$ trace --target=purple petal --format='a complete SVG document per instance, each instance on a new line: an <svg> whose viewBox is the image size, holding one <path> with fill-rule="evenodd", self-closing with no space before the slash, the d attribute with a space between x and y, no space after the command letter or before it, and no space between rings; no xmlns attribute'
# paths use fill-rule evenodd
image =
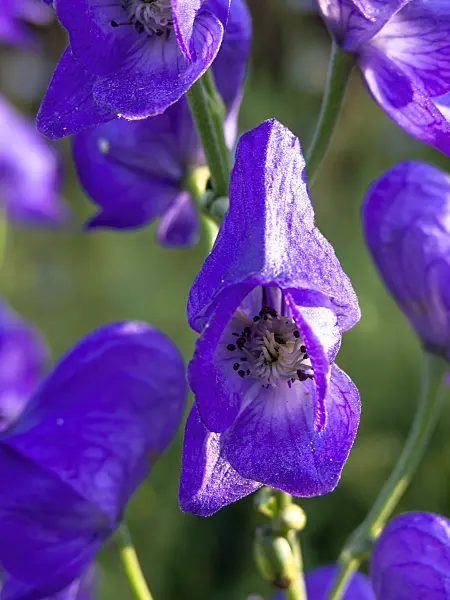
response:
<svg viewBox="0 0 450 600"><path fill-rule="evenodd" d="M197 14L202 4L202 0L171 0L172 12L174 29L177 41L183 55L188 61L194 61L196 58L195 50L193 46L193 39L194 22Z"/></svg>
<svg viewBox="0 0 450 600"><path fill-rule="evenodd" d="M2 197L8 218L24 224L49 226L60 225L68 219L69 211L63 203L59 194L61 181L60 164L56 151L35 131L34 125L19 113L0 96L0 184L2 191Z"/></svg>
<svg viewBox="0 0 450 600"><path fill-rule="evenodd" d="M408 69L390 59L380 50L374 46L368 45L360 57L360 66L369 89L377 102L383 109L396 123L410 134L424 142L430 144L446 154L450 154L450 124L434 103L421 80Z"/></svg>
<svg viewBox="0 0 450 600"><path fill-rule="evenodd" d="M165 246L172 247L184 247L193 245L198 241L199 235L199 223L197 213L191 196L189 192L182 192L177 197L162 217L159 223L157 231L157 235L159 243Z"/></svg>
<svg viewBox="0 0 450 600"><path fill-rule="evenodd" d="M325 399L327 422L325 427L319 434L314 429L314 387L311 381L305 382L304 386L299 385L262 388L257 382L246 398L246 402L233 425L224 436L224 450L230 463L241 476L287 492L296 496L307 497L330 493L336 486L356 435L360 414L360 403L358 391L348 376L333 364L328 395Z"/></svg>
<svg viewBox="0 0 450 600"><path fill-rule="evenodd" d="M47 7L39 0L2 0L2 5L0 13L0 41L8 43L28 46L36 45L37 39L32 30L25 25L24 21L28 21L37 25L45 25L51 22L53 18L53 11Z"/></svg>
<svg viewBox="0 0 450 600"><path fill-rule="evenodd" d="M430 96L438 96L450 91L450 4L441 0L415 0L406 5L403 9L395 14L379 33L373 41L376 47L396 63L403 72L419 79Z"/></svg>
<svg viewBox="0 0 450 600"><path fill-rule="evenodd" d="M400 163L385 173L369 187L364 203L362 217L366 240L375 263L387 287L410 321L425 346L431 350L450 357L450 289L448 283L450 279L450 176L427 164L410 161Z"/></svg>
<svg viewBox="0 0 450 600"><path fill-rule="evenodd" d="M42 103L37 116L37 127L40 132L51 139L57 139L109 121L117 116L117 113L108 108L98 107L95 103L93 97L93 87L97 78L95 75L89 74L73 56L70 47L64 52L57 66Z"/></svg>
<svg viewBox="0 0 450 600"><path fill-rule="evenodd" d="M47 595L63 589L87 567L102 542L118 524L127 501L148 473L148 466L165 448L172 438L181 419L186 393L184 367L177 349L163 334L143 323L125 322L104 326L80 341L61 361L43 383L18 419L0 438L3 489L0 489L0 563L8 574L24 583L45 588Z"/></svg>
<svg viewBox="0 0 450 600"><path fill-rule="evenodd" d="M112 76L98 79L94 86L94 98L99 105L130 119L143 118L160 114L184 95L189 88L209 67L216 56L222 42L223 26L217 18L209 12L203 12L195 19L193 42L196 59L193 63L186 60L174 38L167 40L163 37L153 36L148 44L145 40L135 48L135 54L119 71Z"/></svg>
<svg viewBox="0 0 450 600"><path fill-rule="evenodd" d="M185 512L190 512L203 516L209 516L223 507L257 490L261 484L251 480L245 479L236 472L227 460L224 454L221 434L209 432L201 422L196 405L194 404L188 418L185 430L182 469L180 482L179 499L181 509Z"/></svg>
<svg viewBox="0 0 450 600"><path fill-rule="evenodd" d="M376 543L371 558L371 577L376 597L385 600L448 600L450 593L450 520L431 513L406 513L395 518L389 523Z"/></svg>
<svg viewBox="0 0 450 600"><path fill-rule="evenodd" d="M305 164L297 138L277 121L270 120L242 136L238 145L230 186L230 208L223 221L215 244L192 287L188 302L188 316L191 327L200 332L221 301L222 295L230 286L244 283L256 285L260 283L272 284L284 289L291 288L308 290L316 294L316 304L328 307L336 313L342 331L356 323L360 315L356 296L336 257L333 249L314 227L314 217L305 177Z"/></svg>
<svg viewBox="0 0 450 600"><path fill-rule="evenodd" d="M334 579L337 573L337 565L327 565L329 566L320 567L306 573L305 580L308 598L308 600L326 600ZM342 597L342 600L375 600L375 596L368 577L360 572L356 572L352 576L349 582L346 590Z"/></svg>
<svg viewBox="0 0 450 600"><path fill-rule="evenodd" d="M43 375L48 357L48 350L42 337L33 326L25 322L2 301L0 301L0 431L4 430L12 421L16 419L35 390Z"/></svg>

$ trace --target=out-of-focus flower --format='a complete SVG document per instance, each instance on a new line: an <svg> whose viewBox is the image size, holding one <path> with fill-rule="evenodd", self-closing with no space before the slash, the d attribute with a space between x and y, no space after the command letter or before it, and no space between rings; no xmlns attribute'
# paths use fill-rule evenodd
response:
<svg viewBox="0 0 450 600"><path fill-rule="evenodd" d="M177 349L163 334L143 323L124 322L104 326L87 336L69 351L38 388L19 417L0 437L0 566L13 581L13 592L3 595L2 600L44 599L63 590L84 573L104 541L119 525L128 500L148 473L149 466L165 448L172 438L181 419L186 395L184 365Z"/></svg>
<svg viewBox="0 0 450 600"><path fill-rule="evenodd" d="M176 103L167 109L164 114L144 120L132 121L117 119L78 134L73 139L73 153L81 183L93 200L100 206L100 210L88 223L88 228L100 227L129 228L142 226L157 217L161 217L158 229L158 238L161 243L172 246L189 245L195 242L198 236L198 220L192 198L190 186L190 175L193 169L205 163L200 141L186 99L182 98ZM213 65L213 71L218 89L224 100L228 114L225 127L230 146L234 141L238 110L250 41L251 29L250 16L244 0L233 0L227 27L219 54Z"/></svg>
<svg viewBox="0 0 450 600"><path fill-rule="evenodd" d="M32 325L22 320L4 301L0 299L0 431L4 430L17 418L39 383L43 376L48 356L46 345L42 337Z"/></svg>
<svg viewBox="0 0 450 600"><path fill-rule="evenodd" d="M341 342L341 334L358 322L360 313L356 296L330 245L315 227L313 210L308 193L304 161L297 137L273 119L245 134L239 142L230 185L230 208L223 221L215 244L192 287L188 302L188 322L200 334L189 370L189 382L197 399L186 426L179 502L183 510L207 515L254 490L263 483L299 496L313 496L329 492L336 486L355 437L360 415L359 393L349 377L333 363Z"/></svg>
<svg viewBox="0 0 450 600"><path fill-rule="evenodd" d="M377 600L447 600L450 596L450 521L442 516L430 513L405 513L393 519L386 527L374 547L370 564L370 575Z"/></svg>
<svg viewBox="0 0 450 600"><path fill-rule="evenodd" d="M150 3L142 0L113 0L100 3L96 0L59 0L55 7L58 18L69 34L70 45L61 58L40 109L37 121L39 130L50 138L55 139L108 121L118 116L137 119L160 114L182 97L193 83L210 67L221 45L229 11L229 0L156 0Z"/></svg>
<svg viewBox="0 0 450 600"><path fill-rule="evenodd" d="M344 50L355 55L366 83L376 101L395 122L413 136L437 148L446 154L450 154L450 15L448 3L437 0L317 0L324 18L332 34Z"/></svg>
<svg viewBox="0 0 450 600"><path fill-rule="evenodd" d="M0 201L3 205L7 217L24 224L37 225L59 225L66 221L69 213L59 194L61 179L61 169L55 150L37 133L32 123L19 113L0 95Z"/></svg>
<svg viewBox="0 0 450 600"><path fill-rule="evenodd" d="M53 15L53 11L42 3L41 0L2 0L0 14L0 42L17 45L29 45L34 43L36 39L31 29L26 22L36 25L45 25L51 22Z"/></svg>
<svg viewBox="0 0 450 600"><path fill-rule="evenodd" d="M427 350L450 358L450 176L436 168L423 163L409 161L400 163L390 169L371 185L364 201L362 216L365 238L374 261L385 284L414 328L422 343Z"/></svg>

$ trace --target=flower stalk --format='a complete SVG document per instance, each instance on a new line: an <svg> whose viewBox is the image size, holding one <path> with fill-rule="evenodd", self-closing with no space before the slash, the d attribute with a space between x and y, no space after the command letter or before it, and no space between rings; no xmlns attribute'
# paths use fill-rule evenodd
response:
<svg viewBox="0 0 450 600"><path fill-rule="evenodd" d="M341 49L334 40L332 45L326 86L316 127L313 137L306 154L306 160L308 176L310 185L313 185L316 176L327 151L336 125L339 117L345 94L354 64L354 60L352 56Z"/></svg>
<svg viewBox="0 0 450 600"><path fill-rule="evenodd" d="M230 168L230 158L224 135L224 118L225 112L223 103L216 89L212 73L208 70L187 92L187 96L190 107L203 147L210 172L215 194L219 197L227 197L228 191Z"/></svg>
<svg viewBox="0 0 450 600"><path fill-rule="evenodd" d="M407 440L401 455L394 469L368 514L359 527L353 533L342 550L339 560L339 571L327 600L339 600L345 591L350 578L381 533L385 525L410 483L432 435L445 399L448 395L449 387L444 378L448 368L448 363L441 358L424 351L422 359L422 378L420 396L416 414Z"/></svg>
<svg viewBox="0 0 450 600"><path fill-rule="evenodd" d="M137 554L132 541L130 533L126 525L122 523L116 532L115 539L119 552L119 556L121 561L122 567L127 578L131 589L136 600L154 600L142 571Z"/></svg>

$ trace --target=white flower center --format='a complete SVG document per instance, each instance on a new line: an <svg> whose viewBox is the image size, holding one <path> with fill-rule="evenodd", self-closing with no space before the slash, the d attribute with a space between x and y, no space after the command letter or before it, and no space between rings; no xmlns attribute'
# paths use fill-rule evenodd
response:
<svg viewBox="0 0 450 600"><path fill-rule="evenodd" d="M128 21L120 23L116 21L111 21L112 27L118 27L122 25L133 25L138 33L145 33L149 36L156 35L169 37L173 29L173 22L171 0L123 0L122 5L126 13Z"/></svg>
<svg viewBox="0 0 450 600"><path fill-rule="evenodd" d="M281 382L286 382L289 386L296 381L305 381L313 378L313 372L303 340L294 320L290 317L280 316L273 308L265 306L251 321L242 314L236 315L246 326L241 331L233 332L234 339L226 346L227 351L236 353L237 358L233 368L241 378L248 377L259 380L264 385L276 386Z"/></svg>

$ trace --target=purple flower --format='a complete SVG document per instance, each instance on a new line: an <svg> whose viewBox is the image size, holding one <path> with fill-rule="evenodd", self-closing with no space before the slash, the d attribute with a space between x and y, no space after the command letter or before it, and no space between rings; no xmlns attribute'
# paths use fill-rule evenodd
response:
<svg viewBox="0 0 450 600"><path fill-rule="evenodd" d="M58 0L56 7L57 16L69 33L70 45L61 58L40 109L37 121L38 129L50 138L55 139L109 121L118 116L137 119L160 114L184 95L189 88L210 67L221 45L228 14L229 0L155 0L151 3L141 0Z"/></svg>
<svg viewBox="0 0 450 600"><path fill-rule="evenodd" d="M4 205L7 217L21 223L33 225L59 225L67 219L68 212L59 195L61 175L59 161L55 151L35 130L34 125L19 113L0 95L0 200Z"/></svg>
<svg viewBox="0 0 450 600"><path fill-rule="evenodd" d="M9 424L17 418L42 378L47 361L48 353L45 343L41 336L32 325L22 320L5 302L0 299L0 431L5 430Z"/></svg>
<svg viewBox="0 0 450 600"><path fill-rule="evenodd" d="M448 3L438 0L318 0L323 15L332 33L344 50L354 54L361 69L365 81L375 100L396 123L412 135L450 155L450 12Z"/></svg>
<svg viewBox="0 0 450 600"><path fill-rule="evenodd" d="M364 201L362 218L366 240L375 263L387 287L409 320L427 350L450 358L450 176L427 164L412 161L400 163L390 169L371 185Z"/></svg>
<svg viewBox="0 0 450 600"><path fill-rule="evenodd" d="M32 30L23 22L28 22L37 25L46 25L53 19L53 11L48 8L39 0L2 0L0 14L0 42L3 42L16 45L28 45L33 44L36 40Z"/></svg>
<svg viewBox="0 0 450 600"><path fill-rule="evenodd" d="M430 513L406 513L395 518L387 526L378 540L372 553L370 571L377 600L447 600L450 596L450 521L442 516Z"/></svg>
<svg viewBox="0 0 450 600"><path fill-rule="evenodd" d="M305 165L297 137L273 119L245 134L239 142L230 185L230 208L223 221L216 243L192 287L188 302L188 316L191 327L200 333L189 369L189 381L197 400L186 426L180 493L181 509L206 515L266 484L299 496L310 496L327 493L336 486L356 434L360 412L359 395L353 383L333 362L341 342L341 334L357 322L360 315L357 298L330 245L316 228L305 176Z"/></svg>
<svg viewBox="0 0 450 600"><path fill-rule="evenodd" d="M182 98L162 114L153 118L136 121L117 119L77 134L73 141L73 153L81 183L89 195L100 207L99 212L90 219L87 225L90 229L98 227L129 228L142 226L157 217L161 217L158 229L158 239L163 244L172 246L189 245L195 242L198 236L198 220L188 183L190 172L195 168L205 163L199 140L186 99ZM217 86L224 99L229 115L226 122L226 131L229 142L233 143L236 129L237 115L250 40L251 25L248 10L243 0L233 0L226 32L219 54L213 66Z"/></svg>
<svg viewBox="0 0 450 600"><path fill-rule="evenodd" d="M123 322L102 327L81 340L59 363L39 387L16 422L0 435L0 566L16 582L13 591L1 600L41 600L63 590L86 571L104 541L118 526L129 498L148 473L148 467L170 442L181 419L186 393L184 367L177 349L163 334L143 323Z"/></svg>

